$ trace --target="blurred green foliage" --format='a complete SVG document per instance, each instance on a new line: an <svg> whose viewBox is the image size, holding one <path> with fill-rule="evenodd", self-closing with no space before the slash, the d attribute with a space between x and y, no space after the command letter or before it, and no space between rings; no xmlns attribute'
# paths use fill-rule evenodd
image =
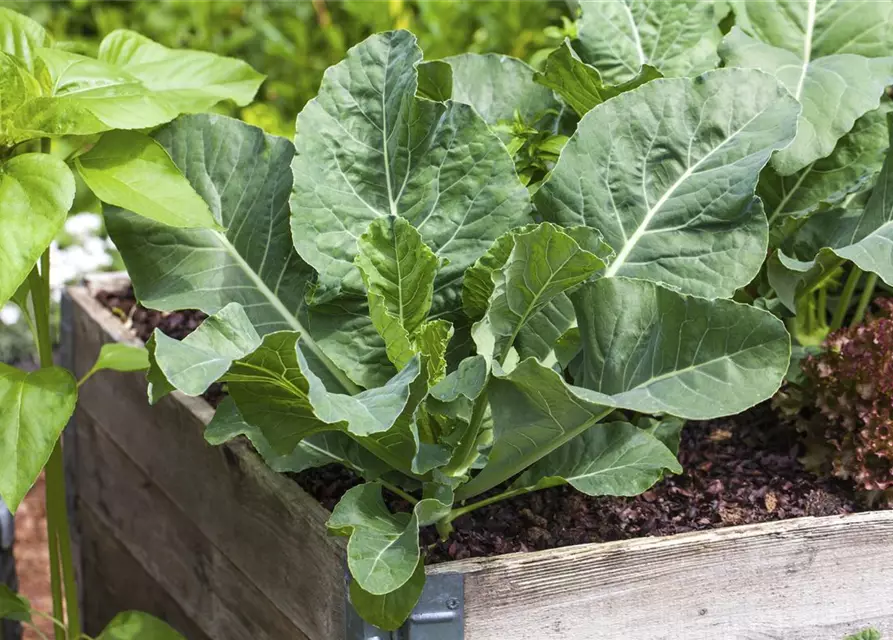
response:
<svg viewBox="0 0 893 640"><path fill-rule="evenodd" d="M76 51L94 52L103 36L118 28L133 29L169 47L198 49L241 58L268 76L255 104L235 114L276 134L291 135L296 115L307 101L316 95L324 70L342 59L347 49L373 32L405 27L415 32L429 60L465 52L501 52L537 63L542 51L557 45L564 31L558 27L571 12L566 0L297 0L287 1L255 0L250 2L177 0L71 0L50 2L34 0L0 0L1 5L27 14L46 26L57 39Z"/></svg>

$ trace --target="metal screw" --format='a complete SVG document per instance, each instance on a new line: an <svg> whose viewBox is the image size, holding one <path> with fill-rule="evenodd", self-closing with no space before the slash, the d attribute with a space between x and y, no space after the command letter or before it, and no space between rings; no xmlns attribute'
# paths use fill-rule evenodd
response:
<svg viewBox="0 0 893 640"><path fill-rule="evenodd" d="M460 605L459 600L451 597L447 599L446 604L447 608L451 610L458 609Z"/></svg>

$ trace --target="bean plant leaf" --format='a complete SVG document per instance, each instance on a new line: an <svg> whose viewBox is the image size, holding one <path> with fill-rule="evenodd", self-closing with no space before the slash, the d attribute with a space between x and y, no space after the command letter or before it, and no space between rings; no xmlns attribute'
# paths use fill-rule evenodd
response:
<svg viewBox="0 0 893 640"><path fill-rule="evenodd" d="M363 590L374 595L383 595L394 591L409 581L415 574L420 557L418 529L418 520L415 513L391 513L385 504L381 492L381 484L367 483L353 488L346 492L334 509L327 523L328 530L340 535L349 536L347 551L348 564L352 577Z"/></svg>
<svg viewBox="0 0 893 640"><path fill-rule="evenodd" d="M69 372L55 366L28 373L0 363L0 496L10 510L14 512L43 469L57 441L73 412L77 397L76 382Z"/></svg>
<svg viewBox="0 0 893 640"><path fill-rule="evenodd" d="M8 586L4 584L0 584L0 620L7 619L12 619L22 621L31 621L31 605L27 598L16 593ZM3 14L0 14L1 19Z"/></svg>
<svg viewBox="0 0 893 640"><path fill-rule="evenodd" d="M115 129L138 129L155 126L173 120L180 112L166 100L152 96L148 89L133 76L105 62L60 49L45 49L37 50L41 68L49 76L50 91L25 103L18 111L13 121L14 127L21 132L21 140L42 136L89 135Z"/></svg>
<svg viewBox="0 0 893 640"><path fill-rule="evenodd" d="M25 66L21 60L6 53L0 52L0 95L4 96L0 104L0 146L11 146L30 136L20 131L14 123L19 110L30 100L42 94L42 88L39 82Z"/></svg>
<svg viewBox="0 0 893 640"><path fill-rule="evenodd" d="M97 638L97 640L185 640L185 638L166 623L146 613L137 611L128 611L117 614Z"/></svg>
<svg viewBox="0 0 893 640"><path fill-rule="evenodd" d="M218 407L204 434L206 441L213 445L220 445L239 436L245 436L272 470L282 473L297 473L307 469L332 464L341 464L367 480L375 480L391 468L344 433L333 431L323 432L301 440L291 453L281 454L275 452L262 431L244 420L231 396L227 396Z"/></svg>
<svg viewBox="0 0 893 640"><path fill-rule="evenodd" d="M195 113L205 111L222 101L231 100L240 107L250 104L265 77L243 61L206 52L182 49L169 49L133 31L118 29L103 37L98 54L99 59L125 71L140 81L156 99L164 100L180 113Z"/></svg>
<svg viewBox="0 0 893 640"><path fill-rule="evenodd" d="M436 275L433 309L435 313L455 308L462 274L503 233L529 220L529 196L514 171L513 163L501 142L471 106L453 102L442 103L416 98L417 68L422 56L414 36L406 31L394 31L372 36L350 50L345 60L328 70L317 98L309 102L298 117L292 205L292 233L296 249L303 259L320 273L321 288L362 293L362 282L353 261L357 254L356 240L376 218L399 215L409 220L438 258L448 261Z"/></svg>
<svg viewBox="0 0 893 640"><path fill-rule="evenodd" d="M237 303L230 303L215 314L206 318L197 329L182 340L176 340L155 329L149 347L151 364L150 378L157 383L160 375L170 385L164 388L173 387L190 396L197 396L203 393L229 370L234 361L251 353L261 344L261 339L241 305ZM159 390L151 393L153 403L160 399Z"/></svg>
<svg viewBox="0 0 893 640"><path fill-rule="evenodd" d="M604 103L583 117L546 183L537 191L537 209L545 218L564 226L585 225L598 229L617 254L606 270L605 276L627 276L661 283L681 291L706 297L728 297L752 280L762 264L768 241L766 217L754 193L759 174L773 152L787 145L795 134L799 105L772 77L755 70L727 69L708 72L694 80L683 78L655 80Z"/></svg>
<svg viewBox="0 0 893 640"><path fill-rule="evenodd" d="M380 595L375 595L364 590L356 580L351 581L349 589L351 604L364 620L385 631L393 631L399 629L415 607L423 591L426 580L424 558L420 558L412 575L403 585L391 592Z"/></svg>
<svg viewBox="0 0 893 640"><path fill-rule="evenodd" d="M539 489L568 484L585 494L593 496L635 496L647 490L663 476L664 472L681 473L682 469L673 452L656 437L628 422L611 422L594 426L540 460L529 468L514 481L512 488Z"/></svg>
<svg viewBox="0 0 893 640"><path fill-rule="evenodd" d="M631 79L616 85L607 84L596 68L583 62L573 49L569 40L565 42L548 56L543 73L536 75L536 81L556 92L578 115L582 116L596 106L615 96L635 88L651 80L663 77L658 70L647 64L643 65L637 75Z"/></svg>
<svg viewBox="0 0 893 640"><path fill-rule="evenodd" d="M535 70L524 62L514 57L494 53L486 54L465 53L443 59L452 68L452 100L471 105L488 124L494 125L502 121L512 120L517 111L524 122L536 123L551 110L557 110L560 106L549 89L535 82Z"/></svg>
<svg viewBox="0 0 893 640"><path fill-rule="evenodd" d="M818 0L775 0L771 2L733 2L737 24L723 42L720 53L727 66L756 68L774 74L803 106L796 137L791 145L772 157L772 167L782 176L791 175L819 159L831 154L840 138L852 129L856 119L877 108L885 87L893 82L893 58L872 57L889 54L893 36L888 29L874 29L878 24L861 21L877 12L865 2L849 3L823 3L819 6ZM889 15L889 7L880 11ZM860 20L861 29L853 20Z"/></svg>
<svg viewBox="0 0 893 640"><path fill-rule="evenodd" d="M581 0L582 16L578 26L578 49L583 60L599 70L607 83L616 84L629 81L638 75L645 64L650 65L666 76L695 75L716 67L718 60L716 49L722 36L717 25L722 16L715 10L714 3L695 0L685 0L670 2L649 2L645 0Z"/></svg>
<svg viewBox="0 0 893 640"><path fill-rule="evenodd" d="M95 362L89 371L81 379L85 380L98 372L105 370L111 370L121 372L143 371L150 368L149 353L146 347L130 345L119 343L109 343L102 346Z"/></svg>
<svg viewBox="0 0 893 640"><path fill-rule="evenodd" d="M206 203L192 187L171 159L166 150L151 137L136 131L113 131L104 134L93 148L76 158L75 164L81 177L91 190L105 203L126 209L169 226L189 228L221 228Z"/></svg>
<svg viewBox="0 0 893 640"><path fill-rule="evenodd" d="M738 413L772 396L779 387L790 357L790 339L781 320L757 308L725 300L708 300L682 295L646 282L620 278L605 279L586 285L572 296L577 313L583 350L582 370L577 384L610 396L617 406L645 413L665 413L691 419L705 419Z"/></svg>
<svg viewBox="0 0 893 640"><path fill-rule="evenodd" d="M313 274L294 251L290 241L288 200L291 184L289 165L295 150L287 140L264 134L261 130L230 118L212 115L184 116L154 134L226 232L209 229L177 229L112 207L106 210L107 228L125 262L139 300L147 307L166 311L197 309L212 315L231 302L240 303L259 335L287 329L302 333L307 355L318 374L327 374L326 383L334 389L355 390L357 385L342 372L342 368L360 381L368 369L355 353L367 339L380 341L367 317L361 320L370 331L363 335L354 325L342 331L345 315L320 318L313 326L322 325L326 356L305 328L309 322L304 295ZM387 374L377 376L376 381L387 380ZM350 321L356 320L356 313L346 317Z"/></svg>
<svg viewBox="0 0 893 640"><path fill-rule="evenodd" d="M762 198L771 223L780 224L788 217L804 217L822 205L838 203L848 195L863 188L880 170L888 143L887 114L890 110L889 103L884 103L882 107L867 113L856 121L851 131L839 140L832 153L811 163L799 171L789 176L779 176L770 165L763 170L758 187L758 195Z"/></svg>
<svg viewBox="0 0 893 640"><path fill-rule="evenodd" d="M51 37L39 23L24 15L6 8L0 7L0 51L18 59L24 64L26 68L33 71L35 54L35 50L52 45Z"/></svg>
<svg viewBox="0 0 893 640"><path fill-rule="evenodd" d="M15 293L63 225L75 194L75 183L72 173L62 161L48 154L29 153L16 156L0 164L0 278L0 306L6 303Z"/></svg>
<svg viewBox="0 0 893 640"><path fill-rule="evenodd" d="M21 140L42 136L88 135L116 129L143 129L169 122L180 114L204 111L227 99L242 105L249 103L264 77L243 62L204 52L168 49L132 32L120 30L109 34L100 45L99 60L56 48L37 49L39 75L46 78L47 91L24 104L17 112L13 124Z"/></svg>
<svg viewBox="0 0 893 640"><path fill-rule="evenodd" d="M605 267L605 263L596 255L585 250L562 229L549 223L544 223L529 231L515 234L512 250L503 266L491 275L494 285L485 318L474 327L473 334L479 353L503 363L520 332L527 323L559 296L569 291Z"/></svg>
<svg viewBox="0 0 893 640"><path fill-rule="evenodd" d="M358 240L358 253L355 261L360 270L367 293L372 321L385 343L390 361L400 370L417 352L414 341L430 310L438 259L424 243L420 234L406 219L394 216L378 218L372 222L367 230Z"/></svg>

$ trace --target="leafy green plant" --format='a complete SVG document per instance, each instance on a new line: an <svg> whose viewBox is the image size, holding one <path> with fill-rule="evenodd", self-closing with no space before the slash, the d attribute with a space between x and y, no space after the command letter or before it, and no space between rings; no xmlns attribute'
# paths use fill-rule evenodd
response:
<svg viewBox="0 0 893 640"><path fill-rule="evenodd" d="M855 634L847 636L844 640L881 640L882 636L877 630L869 628L861 631Z"/></svg>
<svg viewBox="0 0 893 640"><path fill-rule="evenodd" d="M417 601L425 580L418 529L433 525L446 537L457 517L497 500L565 483L591 495L636 495L667 473L681 472L674 455L683 420L734 414L774 394L788 366L791 342L782 321L763 309L730 300L760 273L769 227L754 190L771 156L795 139L800 105L781 84L760 70L730 69L645 82L635 90L623 91L581 117L545 181L532 194L520 180L504 142L515 134L499 124L518 115L528 122L567 114L565 106L517 59L470 55L425 62L413 36L404 30L371 36L328 71L319 93L299 115L295 145L233 120L215 116L183 116L153 135L213 210L224 230L173 229L123 210L107 211L108 229L126 262L139 300L159 310L199 308L211 317L182 343L156 332L150 342L150 397L154 402L175 388L196 396L221 379L229 392L205 435L214 444L245 434L274 469L296 471L332 462L342 463L368 481L344 495L328 522L333 533L347 536L353 605L369 620L387 629L399 626ZM411 510L391 512L384 489L404 500ZM208 154L226 140L230 154Z"/></svg>
<svg viewBox="0 0 893 640"><path fill-rule="evenodd" d="M12 300L27 315L42 367L29 373L0 363L0 495L13 512L46 466L47 508L53 613L56 640L82 638L67 516L60 435L75 408L78 387L99 370L135 371L148 368L146 349L117 345L103 347L95 366L78 383L69 371L54 365L50 327L50 242L58 234L74 202L77 180L96 198L109 204L124 206L157 222L181 227L215 229L220 226L207 205L178 170L163 147L142 131L165 123L184 113L204 111L227 99L242 105L249 103L263 78L244 62L197 51L172 51L132 31L114 31L102 41L95 59L59 48L42 26L19 14L0 8L0 288L0 307ZM143 614L129 613L117 617L99 638L180 637L165 625ZM0 592L0 616L13 615L28 624L32 613L29 602L8 592Z"/></svg>

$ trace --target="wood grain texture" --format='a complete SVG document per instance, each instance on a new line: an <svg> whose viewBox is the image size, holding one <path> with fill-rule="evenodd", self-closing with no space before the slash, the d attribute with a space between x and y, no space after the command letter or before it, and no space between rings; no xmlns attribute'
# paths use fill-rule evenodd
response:
<svg viewBox="0 0 893 640"><path fill-rule="evenodd" d="M147 480L146 492L168 498L167 507L155 501L145 507L185 522L155 523L181 533L192 527L206 538L216 556L228 559L240 577L276 606L293 625L296 633L286 637L331 640L343 636L344 623L343 540L328 536L324 525L329 513L288 478L270 471L244 441L235 441L219 448L206 444L201 433L214 410L202 400L176 393L151 408L147 403L145 375L101 372L81 388L79 411L87 414L96 432L118 449ZM80 376L90 367L103 343L114 341L134 342L134 338L116 317L96 303L86 289L76 287L68 292L73 302L74 370ZM114 489L116 471L104 468L102 459L96 467L100 480ZM191 549L182 549L182 562L187 566ZM267 632L276 637L277 623L273 622ZM81 494L80 502L99 510ZM223 601L232 594L217 593ZM136 555L148 563L143 551ZM88 454L79 446L81 459ZM122 521L108 521L123 527Z"/></svg>
<svg viewBox="0 0 893 640"><path fill-rule="evenodd" d="M887 637L893 637L893 512L878 512L839 517L809 518L673 536L577 546L556 550L450 563L437 570L466 572L466 640L546 639L569 640L841 640L846 634L872 625Z"/></svg>
<svg viewBox="0 0 893 640"><path fill-rule="evenodd" d="M84 543L81 548L83 563L82 585L90 588L81 590L84 631L96 638L105 626L120 612L128 610L146 611L162 619L190 640L211 640L181 607L174 597L153 579L120 542L112 531L99 520L89 506L83 505L78 512L78 523Z"/></svg>
<svg viewBox="0 0 893 640"><path fill-rule="evenodd" d="M88 505L98 520L110 529L128 551L179 605L208 637L223 640L279 640L283 638L308 639L273 603L265 597L165 494L113 443L104 436L85 412L78 412L77 430L80 449L92 454L83 458L80 468L80 499Z"/></svg>

